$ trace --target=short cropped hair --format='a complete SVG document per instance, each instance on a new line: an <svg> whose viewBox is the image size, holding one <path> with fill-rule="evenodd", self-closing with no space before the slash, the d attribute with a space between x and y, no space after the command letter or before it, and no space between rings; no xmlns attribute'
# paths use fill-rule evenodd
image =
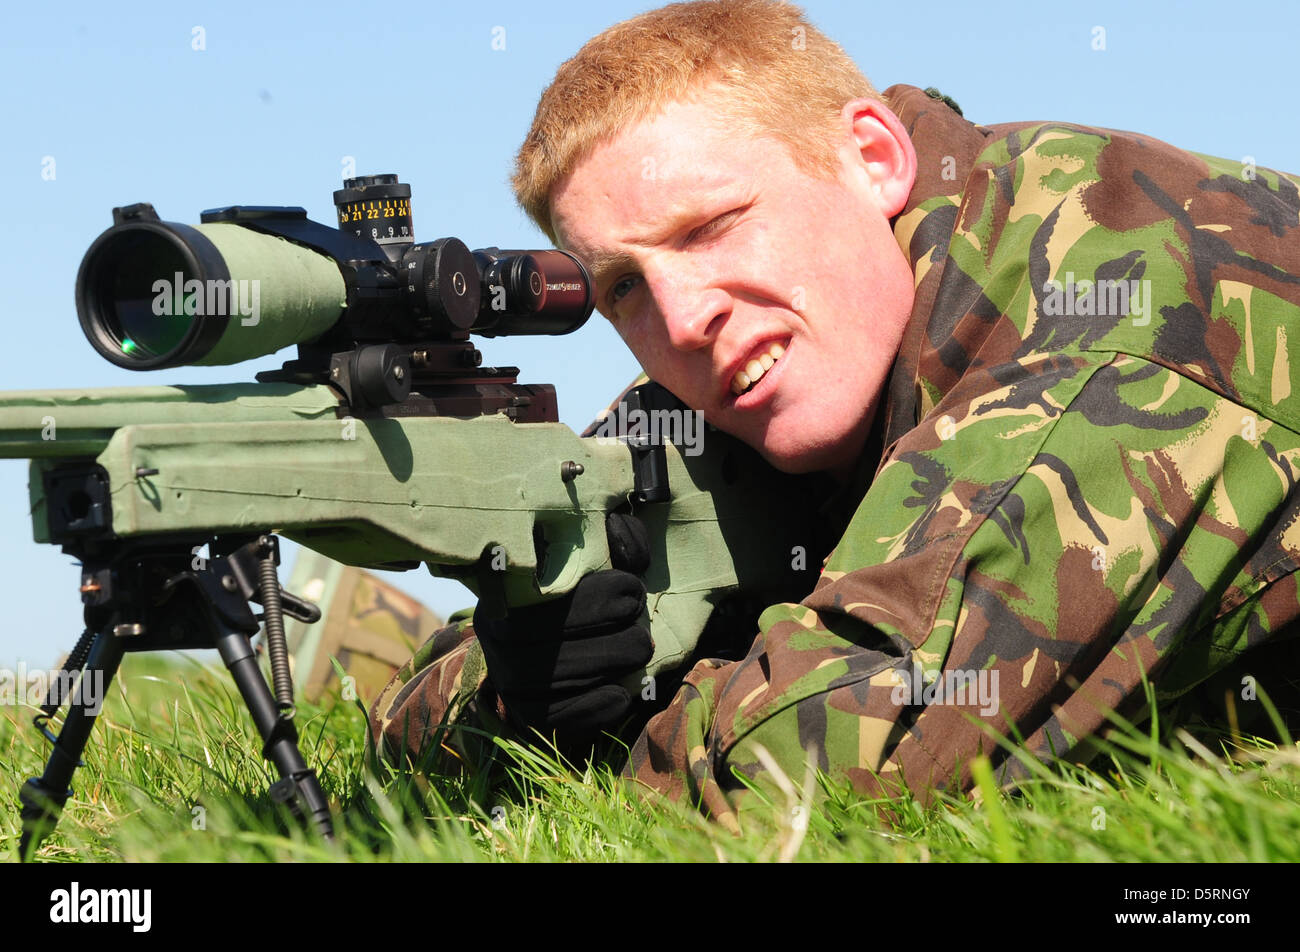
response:
<svg viewBox="0 0 1300 952"><path fill-rule="evenodd" d="M843 49L810 24L796 6L771 0L700 0L666 6L617 24L587 42L574 57L562 64L550 86L543 92L531 128L517 156L513 185L519 204L553 242L557 241L550 214L550 191L598 145L712 84L720 87L727 116L741 136L773 136L788 145L795 163L807 174L827 179L837 174L837 120L844 104L858 97L881 97Z"/></svg>

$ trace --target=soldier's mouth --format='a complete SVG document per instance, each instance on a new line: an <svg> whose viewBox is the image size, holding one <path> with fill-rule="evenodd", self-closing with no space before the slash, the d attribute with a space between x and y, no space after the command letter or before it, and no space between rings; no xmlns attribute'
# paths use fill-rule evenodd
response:
<svg viewBox="0 0 1300 952"><path fill-rule="evenodd" d="M768 348L749 360L744 367L733 376L731 383L732 392L739 396L749 391L774 365L785 354L785 348L780 342L773 342Z"/></svg>

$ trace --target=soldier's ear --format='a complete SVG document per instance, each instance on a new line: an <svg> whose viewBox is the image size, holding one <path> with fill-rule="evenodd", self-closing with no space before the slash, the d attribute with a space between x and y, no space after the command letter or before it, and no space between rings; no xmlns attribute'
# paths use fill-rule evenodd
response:
<svg viewBox="0 0 1300 952"><path fill-rule="evenodd" d="M904 208L915 181L917 172L917 157L909 136L898 117L878 99L860 98L846 103L841 112L841 127L845 129L844 158L887 218L892 218Z"/></svg>

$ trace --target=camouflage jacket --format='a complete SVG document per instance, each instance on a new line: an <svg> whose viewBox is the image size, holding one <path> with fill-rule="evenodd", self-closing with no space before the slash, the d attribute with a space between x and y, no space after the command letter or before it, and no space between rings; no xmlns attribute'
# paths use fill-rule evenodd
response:
<svg viewBox="0 0 1300 952"><path fill-rule="evenodd" d="M1150 680L1163 711L1216 674L1231 679L1287 633L1300 611L1296 477L1300 445L1300 394L1293 393L1291 362L1300 359L1300 196L1296 178L1179 150L1137 134L1054 123L978 126L911 86L884 93L913 139L919 159L918 183L893 229L916 274L916 304L890 380L874 458L863 460L865 492L813 591L800 603L768 607L747 657L738 661L702 660L634 743L627 773L650 788L694 803L730 827L745 796L741 775L763 783L773 765L799 782L810 764L866 793L972 787L970 760L982 750L1009 781L1025 768L992 738L1014 736L1038 759L1082 756L1113 710L1140 716ZM473 655L469 629L445 632L428 689L409 688L418 665L398 677L376 707L372 730L392 747L401 743L391 714L414 703L426 721L459 716L458 702L474 696L455 658Z"/></svg>

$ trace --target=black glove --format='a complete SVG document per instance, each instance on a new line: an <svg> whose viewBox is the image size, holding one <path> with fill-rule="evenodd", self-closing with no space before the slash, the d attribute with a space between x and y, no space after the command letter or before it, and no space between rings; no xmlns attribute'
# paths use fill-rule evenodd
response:
<svg viewBox="0 0 1300 952"><path fill-rule="evenodd" d="M562 751L593 743L603 732L614 729L629 714L633 698L618 682L650 661L654 649L650 634L640 619L646 603L646 589L639 576L650 564L649 538L643 523L631 514L610 513L605 525L614 569L588 574L565 596L532 606L510 609L504 619L477 618L474 625L487 664L488 676L515 727L555 738Z"/></svg>

